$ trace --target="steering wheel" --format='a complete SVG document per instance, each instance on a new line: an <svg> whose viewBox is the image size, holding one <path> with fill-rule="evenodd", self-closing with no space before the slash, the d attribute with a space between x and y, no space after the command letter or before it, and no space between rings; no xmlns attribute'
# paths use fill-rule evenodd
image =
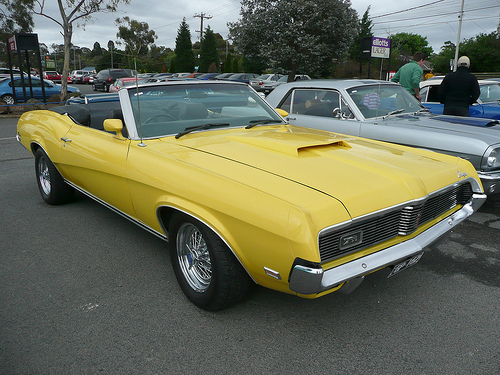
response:
<svg viewBox="0 0 500 375"><path fill-rule="evenodd" d="M150 117L143 122L143 126L144 125L156 122L173 121L177 120L176 119L172 114L165 112L166 113L162 113L154 115Z"/></svg>

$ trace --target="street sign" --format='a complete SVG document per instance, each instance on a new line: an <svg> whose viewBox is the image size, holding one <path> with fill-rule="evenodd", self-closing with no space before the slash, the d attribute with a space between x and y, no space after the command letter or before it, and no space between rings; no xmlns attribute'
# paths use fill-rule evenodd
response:
<svg viewBox="0 0 500 375"><path fill-rule="evenodd" d="M390 39L375 37L373 37L372 40L371 53L371 57L384 58L389 58L390 56Z"/></svg>

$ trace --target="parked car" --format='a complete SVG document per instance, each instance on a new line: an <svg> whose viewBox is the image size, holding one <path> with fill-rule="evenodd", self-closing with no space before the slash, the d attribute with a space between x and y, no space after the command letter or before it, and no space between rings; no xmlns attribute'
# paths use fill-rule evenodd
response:
<svg viewBox="0 0 500 375"><path fill-rule="evenodd" d="M87 84L93 84L94 80L96 76L96 74L90 73L92 74L85 75L82 80L82 83Z"/></svg>
<svg viewBox="0 0 500 375"><path fill-rule="evenodd" d="M258 75L253 73L237 73L225 78L222 78L222 80L237 82L242 82L248 84L251 79L258 77Z"/></svg>
<svg viewBox="0 0 500 375"><path fill-rule="evenodd" d="M123 77L125 78L120 78L118 79L110 86L109 91L110 93L117 92L122 88L126 86L129 86L137 84L148 83L150 79L151 78L145 78L127 77Z"/></svg>
<svg viewBox="0 0 500 375"><path fill-rule="evenodd" d="M438 153L288 125L249 85L230 82L208 82L196 80L143 85L119 90L119 101L103 103L96 109L93 103L68 105L23 114L17 125L17 138L35 157L36 178L41 196L48 204L60 204L71 200L75 188L168 242L172 265L181 288L189 300L203 309L219 310L242 299L254 284L312 299L340 289L350 292L370 273L389 266L394 274L417 262L425 247L450 230L479 208L486 198L475 170L467 160Z"/></svg>
<svg viewBox="0 0 500 375"><path fill-rule="evenodd" d="M11 76L11 70L7 68L0 68L0 79L5 78L10 78ZM12 74L15 76L20 76L21 72L19 69L12 69ZM25 71L23 75L28 76L28 75Z"/></svg>
<svg viewBox="0 0 500 375"><path fill-rule="evenodd" d="M229 77L234 74L236 73L223 73L221 74L217 74L219 75L215 76L215 80L222 80Z"/></svg>
<svg viewBox="0 0 500 375"><path fill-rule="evenodd" d="M500 126L499 121L464 117L437 115L430 114L417 100L398 84L384 81L368 80L313 80L283 84L265 98L271 105L287 112L286 117L291 124L333 131L341 133L412 146L458 156L468 160L475 166L487 194L500 194Z"/></svg>
<svg viewBox="0 0 500 375"><path fill-rule="evenodd" d="M54 82L61 82L62 78L61 74L60 74L56 71L44 71L43 73L44 79L46 79L50 80Z"/></svg>
<svg viewBox="0 0 500 375"><path fill-rule="evenodd" d="M89 72L82 70L73 70L68 76L68 82L73 83L81 83L81 77L82 77Z"/></svg>
<svg viewBox="0 0 500 375"><path fill-rule="evenodd" d="M492 80L479 80L480 90L480 96L477 102L469 107L469 116L494 119L500 120L500 82ZM438 91L442 78L441 79L429 80L421 82L420 94L422 98L422 105L428 109L433 113L438 114L442 114L443 112L444 105L439 102L438 97Z"/></svg>
<svg viewBox="0 0 500 375"><path fill-rule="evenodd" d="M4 78L0 83L0 99L9 104L15 104L12 89L12 83L10 78ZM45 99L49 99L53 94L61 94L61 85L48 81L44 81ZM39 78L31 77L32 88L33 92L33 98L38 100L43 101L42 82ZM23 85L20 77L16 77L14 80L15 91L17 102L24 102ZM31 99L31 93L28 78L24 78L24 84L27 98ZM71 86L67 86L67 93L80 92L78 88Z"/></svg>
<svg viewBox="0 0 500 375"><path fill-rule="evenodd" d="M263 87L265 84L269 84L277 81L284 76L281 74L264 74L260 76L250 80L249 82L252 88L259 92L263 92L264 91Z"/></svg>
<svg viewBox="0 0 500 375"><path fill-rule="evenodd" d="M288 75L285 75L276 81L268 82L262 85L262 89L260 91L265 92L263 93L267 95L271 92L277 87L288 82ZM294 76L294 81L307 80L311 80L311 78L307 75L302 75L298 74Z"/></svg>
<svg viewBox="0 0 500 375"><path fill-rule="evenodd" d="M214 80L216 76L220 75L220 73L206 73L196 77L197 79L202 80Z"/></svg>
<svg viewBox="0 0 500 375"><path fill-rule="evenodd" d="M108 92L111 85L119 78L130 77L130 76L125 70L121 69L105 69L100 71L99 71L94 79L93 88L94 91L100 90Z"/></svg>

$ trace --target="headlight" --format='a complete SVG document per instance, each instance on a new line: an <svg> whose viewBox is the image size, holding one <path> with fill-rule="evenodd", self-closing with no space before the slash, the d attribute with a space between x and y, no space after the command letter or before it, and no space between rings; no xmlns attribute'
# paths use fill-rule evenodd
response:
<svg viewBox="0 0 500 375"><path fill-rule="evenodd" d="M497 161L497 153L498 153L497 149L493 149L495 150L492 150L487 159L487 166L490 167L494 167Z"/></svg>
<svg viewBox="0 0 500 375"><path fill-rule="evenodd" d="M484 170L500 169L500 157L499 153L500 151L500 147L496 147L496 148L491 147L486 150L486 151L483 157L482 168L486 169Z"/></svg>

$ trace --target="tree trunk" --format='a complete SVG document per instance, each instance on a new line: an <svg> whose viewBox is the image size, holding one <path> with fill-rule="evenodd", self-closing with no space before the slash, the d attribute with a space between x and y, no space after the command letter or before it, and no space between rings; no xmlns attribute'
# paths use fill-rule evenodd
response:
<svg viewBox="0 0 500 375"><path fill-rule="evenodd" d="M61 92L61 101L64 101L67 94L67 79L69 74L70 62L70 53L72 33L72 24L64 24L64 62L62 76L61 87L62 85Z"/></svg>

